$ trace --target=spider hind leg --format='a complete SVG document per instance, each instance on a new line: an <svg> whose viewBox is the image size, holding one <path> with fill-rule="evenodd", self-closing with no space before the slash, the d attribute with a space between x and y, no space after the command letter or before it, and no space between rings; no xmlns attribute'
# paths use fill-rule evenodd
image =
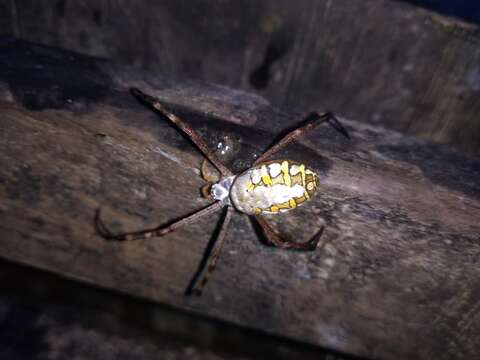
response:
<svg viewBox="0 0 480 360"><path fill-rule="evenodd" d="M229 226L234 208L230 206L228 206L223 219L217 228L217 230L213 236L211 242L206 250L205 255L197 271L191 281L184 295L189 295L193 294L199 296L202 292L212 273L215 268L221 253L226 238L228 226Z"/></svg>
<svg viewBox="0 0 480 360"><path fill-rule="evenodd" d="M323 241L319 247L319 242L321 238L325 228L323 225L311 239L305 242L301 243L292 241L287 239L276 232L267 221L266 219L259 215L254 215L252 218L258 226L262 232L268 244L277 247L285 249L292 249L304 251L313 251L318 248L322 249L329 241Z"/></svg>

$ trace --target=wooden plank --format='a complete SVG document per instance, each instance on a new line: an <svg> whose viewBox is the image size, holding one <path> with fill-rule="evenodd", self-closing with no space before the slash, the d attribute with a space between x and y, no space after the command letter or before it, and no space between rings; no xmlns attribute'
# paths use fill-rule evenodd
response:
<svg viewBox="0 0 480 360"><path fill-rule="evenodd" d="M408 4L404 1L382 0L355 1L347 0L310 0L294 1L282 0L246 1L204 0L195 6L177 1L152 2L148 1L87 0L79 2L8 1L11 11L5 10L5 18L11 18L11 33L26 39L140 66L151 71L198 79L257 92L277 105L304 108L328 108L340 110L343 115L370 124L383 126L436 141L450 144L467 151L478 152L480 148L480 131L476 119L480 109L478 94L480 87L480 31L475 10L470 11L464 3L448 3L448 10L470 22ZM416 1L441 11L447 7L437 1ZM475 3L471 9L479 9Z"/></svg>
<svg viewBox="0 0 480 360"><path fill-rule="evenodd" d="M284 157L305 161L320 174L322 193L297 212L277 218L276 225L299 240L306 239L321 225L326 224L325 236L330 242L323 252L298 253L270 248L261 243L244 216L235 216L220 263L202 298L182 295L199 263L217 219L207 219L162 239L118 244L105 241L96 234L93 224L94 211L102 206L104 220L115 229L136 229L170 220L207 204L197 190L204 184L197 173L201 158L196 150L167 123L134 100L127 91L133 85L158 96L200 130L213 147L227 136L233 149L225 160L239 170L263 150L281 129L291 125L296 113L280 111L258 96L218 86L163 77L58 50L4 38L0 48L0 239L0 256L95 285L116 290L222 320L357 355L387 359L473 357L478 351L480 228L480 162L439 146L344 119L353 139L348 142L329 128L320 128L284 153Z"/></svg>

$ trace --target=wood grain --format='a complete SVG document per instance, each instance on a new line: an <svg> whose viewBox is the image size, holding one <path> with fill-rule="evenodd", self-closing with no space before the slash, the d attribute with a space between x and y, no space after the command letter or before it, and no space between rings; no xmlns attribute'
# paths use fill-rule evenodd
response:
<svg viewBox="0 0 480 360"><path fill-rule="evenodd" d="M349 0L304 0L300 1L278 0L249 1L201 0L195 6L172 0L157 2L148 1L86 0L80 2L11 0L6 3L0 21L0 33L9 33L18 37L91 55L106 57L147 70L180 77L192 78L257 92L279 106L316 109L334 109L343 115L365 123L382 126L435 141L449 144L473 153L480 152L480 128L478 124L480 80L480 34L478 5L474 3L435 1L409 1L432 8L428 10L404 1L382 0L353 1ZM449 17L432 9L449 10L458 17Z"/></svg>
<svg viewBox="0 0 480 360"><path fill-rule="evenodd" d="M323 126L281 155L308 164L318 172L321 183L320 195L293 214L271 219L277 227L303 241L324 223L329 243L322 252L292 252L264 246L244 216L234 216L222 258L202 297L185 297L183 293L199 263L218 219L207 219L161 239L118 244L105 241L96 234L92 221L96 209L102 207L104 220L115 229L131 230L165 222L206 205L198 192L203 184L198 171L202 157L174 128L132 98L127 89L133 85L161 98L171 110L188 119L213 146L228 141L234 148L224 160L238 170L248 165L299 113L277 110L258 96L219 86L168 78L63 51L5 38L0 46L0 257L89 283L236 324L362 356L391 359L472 358L479 352L480 244L480 162L440 146L343 119L352 138L351 142Z"/></svg>

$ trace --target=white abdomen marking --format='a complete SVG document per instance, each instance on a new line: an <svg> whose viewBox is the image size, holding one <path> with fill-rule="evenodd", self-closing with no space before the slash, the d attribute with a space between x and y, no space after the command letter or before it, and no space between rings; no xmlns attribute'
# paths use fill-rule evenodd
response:
<svg viewBox="0 0 480 360"><path fill-rule="evenodd" d="M257 214L262 212L273 213L284 212L295 208L299 205L306 201L315 193L318 182L318 178L312 170L306 168L305 165L286 160L282 160L261 164L244 172L236 177L230 191L230 197L231 201L237 210L249 214Z"/></svg>

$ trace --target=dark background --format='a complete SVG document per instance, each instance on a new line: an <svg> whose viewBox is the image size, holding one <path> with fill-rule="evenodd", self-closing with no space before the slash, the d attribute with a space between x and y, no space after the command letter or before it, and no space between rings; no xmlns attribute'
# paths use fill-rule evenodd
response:
<svg viewBox="0 0 480 360"><path fill-rule="evenodd" d="M199 79L259 93L278 107L294 107L302 110L329 109L345 117L398 130L405 133L451 145L465 151L477 154L480 149L480 100L480 32L478 26L480 19L480 5L473 1L421 0L404 2L389 0L303 0L299 1L277 0L250 1L200 0L194 3L174 0L129 2L116 0L52 1L4 0L0 10L0 32L45 44L111 59L163 74Z"/></svg>

